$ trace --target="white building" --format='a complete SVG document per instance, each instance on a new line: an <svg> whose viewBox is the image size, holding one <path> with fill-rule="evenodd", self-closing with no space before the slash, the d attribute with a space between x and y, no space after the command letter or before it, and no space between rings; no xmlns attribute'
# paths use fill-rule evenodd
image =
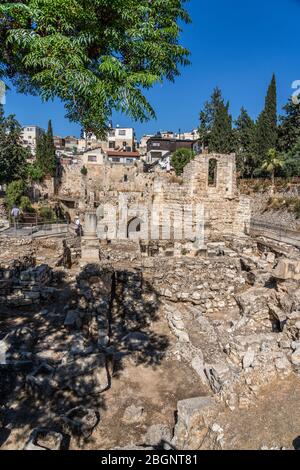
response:
<svg viewBox="0 0 300 470"><path fill-rule="evenodd" d="M81 156L81 158L83 165L87 166L92 165L102 165L104 164L105 156L101 148L93 148L95 149L90 149L84 152Z"/></svg>
<svg viewBox="0 0 300 470"><path fill-rule="evenodd" d="M23 147L28 148L33 156L37 155L36 154L36 151L37 139L46 132L41 128L37 126L26 126L22 128L21 137L21 142Z"/></svg>
<svg viewBox="0 0 300 470"><path fill-rule="evenodd" d="M135 151L135 132L133 128L121 127L117 126L116 128L112 128L107 132L107 136L106 140L100 140L93 134L89 134L87 137L87 143L90 148L102 146L103 151L111 150L131 152Z"/></svg>

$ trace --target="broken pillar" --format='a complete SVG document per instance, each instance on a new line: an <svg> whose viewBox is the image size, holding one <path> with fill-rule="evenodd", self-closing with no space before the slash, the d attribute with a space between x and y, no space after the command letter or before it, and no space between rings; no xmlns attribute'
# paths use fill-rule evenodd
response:
<svg viewBox="0 0 300 470"><path fill-rule="evenodd" d="M84 237L83 235L81 246L82 248L82 261L84 264L89 263L99 263L99 242L97 234L97 218L96 211L90 210L85 213Z"/></svg>

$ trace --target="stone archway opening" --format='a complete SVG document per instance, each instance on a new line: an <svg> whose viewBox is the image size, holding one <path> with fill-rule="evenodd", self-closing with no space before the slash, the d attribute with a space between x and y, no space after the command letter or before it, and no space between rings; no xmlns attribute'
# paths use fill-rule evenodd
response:
<svg viewBox="0 0 300 470"><path fill-rule="evenodd" d="M128 222L127 229L127 235L128 239L136 239L140 238L140 235L142 231L142 228L143 220L138 217L135 217Z"/></svg>

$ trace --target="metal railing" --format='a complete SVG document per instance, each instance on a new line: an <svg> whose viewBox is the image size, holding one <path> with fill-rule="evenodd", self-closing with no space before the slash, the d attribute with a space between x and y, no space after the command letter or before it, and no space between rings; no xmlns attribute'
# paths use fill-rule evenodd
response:
<svg viewBox="0 0 300 470"><path fill-rule="evenodd" d="M8 228L2 232L2 236L11 237L25 237L44 236L64 234L69 232L69 225L68 221L62 220L47 220L39 219L33 216L34 217L28 217L26 223L26 217L20 219L16 219L10 218L9 223L9 228Z"/></svg>

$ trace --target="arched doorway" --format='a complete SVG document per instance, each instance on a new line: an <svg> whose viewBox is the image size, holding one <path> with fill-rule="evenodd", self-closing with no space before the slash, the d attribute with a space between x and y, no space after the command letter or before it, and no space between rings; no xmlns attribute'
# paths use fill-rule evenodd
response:
<svg viewBox="0 0 300 470"><path fill-rule="evenodd" d="M128 222L127 229L127 237L130 239L139 239L142 231L143 220L138 217L135 217Z"/></svg>

